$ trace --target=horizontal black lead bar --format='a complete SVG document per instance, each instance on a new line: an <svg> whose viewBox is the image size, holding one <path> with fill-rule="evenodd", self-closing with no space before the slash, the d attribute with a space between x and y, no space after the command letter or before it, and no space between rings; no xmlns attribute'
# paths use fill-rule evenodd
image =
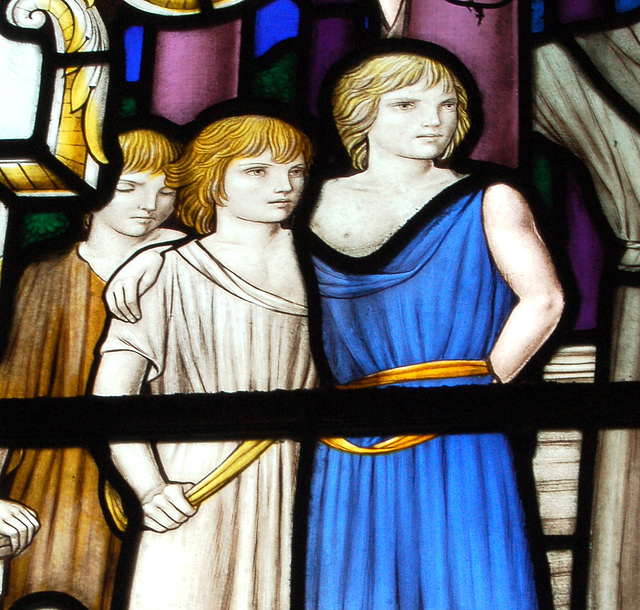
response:
<svg viewBox="0 0 640 610"><path fill-rule="evenodd" d="M361 436L438 433L463 433L501 431L509 433L531 432L537 429L588 429L640 427L640 382L587 384L557 384L553 383L425 388L414 389L393 387L384 389L252 392L229 394L198 394L110 398L92 397L7 400L0 401L0 442L10 445L72 445L106 437L114 439L150 438L172 440L195 438L199 439L337 436Z"/></svg>

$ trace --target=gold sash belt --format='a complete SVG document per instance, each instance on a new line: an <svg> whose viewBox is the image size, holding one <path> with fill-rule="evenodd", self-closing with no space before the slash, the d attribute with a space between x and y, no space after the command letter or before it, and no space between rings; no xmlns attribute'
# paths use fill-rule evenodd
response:
<svg viewBox="0 0 640 610"><path fill-rule="evenodd" d="M378 387L401 382L479 376L487 375L491 373L487 362L483 360L442 360L422 363L388 369L374 373L346 384L337 386L341 389L357 389ZM429 435L404 435L393 437L377 443L369 447L361 447L352 443L344 438L322 438L321 442L334 449L357 455L378 455L391 453L412 447L435 438L437 434Z"/></svg>
<svg viewBox="0 0 640 610"><path fill-rule="evenodd" d="M356 389L378 387L400 382L487 375L491 373L486 362L481 360L444 360L404 366L377 372L344 385L336 386L341 389ZM197 507L224 487L261 456L276 440L271 438L259 441L243 441L216 469L184 494L193 507ZM379 455L403 450L435 438L437 434L429 435L403 435L390 438L368 447L360 447L343 438L322 438L320 441L332 448L354 454L365 455ZM121 499L111 485L107 481L104 490L106 504L116 526L120 531L125 532L128 522Z"/></svg>

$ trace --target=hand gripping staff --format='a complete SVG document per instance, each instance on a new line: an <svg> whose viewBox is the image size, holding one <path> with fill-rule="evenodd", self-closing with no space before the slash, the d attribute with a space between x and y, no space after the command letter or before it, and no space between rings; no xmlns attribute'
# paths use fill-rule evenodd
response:
<svg viewBox="0 0 640 610"><path fill-rule="evenodd" d="M185 493L186 498L192 506L196 508L223 488L245 470L276 442L276 439L268 439L264 440L256 440L244 441L214 470ZM128 522L121 499L117 493L107 481L104 488L106 505L117 528L122 532L126 530Z"/></svg>

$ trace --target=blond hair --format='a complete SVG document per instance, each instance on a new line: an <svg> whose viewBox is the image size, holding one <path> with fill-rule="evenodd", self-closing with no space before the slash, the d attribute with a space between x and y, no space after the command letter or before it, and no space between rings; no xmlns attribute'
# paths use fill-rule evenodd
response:
<svg viewBox="0 0 640 610"><path fill-rule="evenodd" d="M178 200L176 215L184 224L194 229L200 234L209 234L215 229L215 205L223 206L227 196L224 186L226 171L234 159L257 157L270 150L275 163L291 163L302 155L308 168L311 164L313 153L312 145L308 137L290 125L278 119L262 116L246 115L221 119L206 127L186 146L183 156L167 169L167 185L177 190Z"/></svg>
<svg viewBox="0 0 640 610"><path fill-rule="evenodd" d="M368 155L368 134L377 117L381 96L392 91L413 85L425 79L427 88L443 83L446 92L455 91L458 98L458 116L457 127L453 137L439 159L447 159L464 138L470 127L470 119L467 111L468 103L467 93L458 78L444 65L438 61L420 55L409 53L393 53L371 57L362 62L342 75L335 86L332 97L333 115L339 134L355 169L366 170Z"/></svg>
<svg viewBox="0 0 640 610"><path fill-rule="evenodd" d="M138 129L122 133L118 139L123 155L123 165L122 174L149 172L153 174L165 173L167 166L178 159L182 151L182 145L153 130L147 129Z"/></svg>

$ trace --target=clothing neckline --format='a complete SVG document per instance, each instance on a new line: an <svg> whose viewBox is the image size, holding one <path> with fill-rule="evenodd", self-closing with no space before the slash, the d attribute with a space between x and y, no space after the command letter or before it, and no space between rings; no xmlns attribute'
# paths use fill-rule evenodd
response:
<svg viewBox="0 0 640 610"><path fill-rule="evenodd" d="M464 195L478 192L485 186L484 181L473 174L469 174L446 187L426 203L401 226L395 233L373 252L363 256L354 256L338 251L324 241L307 225L306 230L312 254L335 267L356 271L360 271L379 266L393 259L406 244L411 236L417 232L424 224L458 201Z"/></svg>
<svg viewBox="0 0 640 610"><path fill-rule="evenodd" d="M274 310L297 315L306 315L307 309L306 304L296 302L266 290L253 284L228 267L203 246L200 239L196 239L174 250L197 271L226 290L245 300L250 300ZM212 269L205 267L202 256L211 261L219 269L219 273L213 273ZM252 299L246 299L247 295L251 295ZM236 288L240 289L239 293Z"/></svg>
<svg viewBox="0 0 640 610"><path fill-rule="evenodd" d="M82 263L87 265L92 274L101 282L106 286L109 281L101 277L86 258L81 255L80 248L81 244L86 243L83 241L76 243L73 248L75 255L76 259Z"/></svg>

